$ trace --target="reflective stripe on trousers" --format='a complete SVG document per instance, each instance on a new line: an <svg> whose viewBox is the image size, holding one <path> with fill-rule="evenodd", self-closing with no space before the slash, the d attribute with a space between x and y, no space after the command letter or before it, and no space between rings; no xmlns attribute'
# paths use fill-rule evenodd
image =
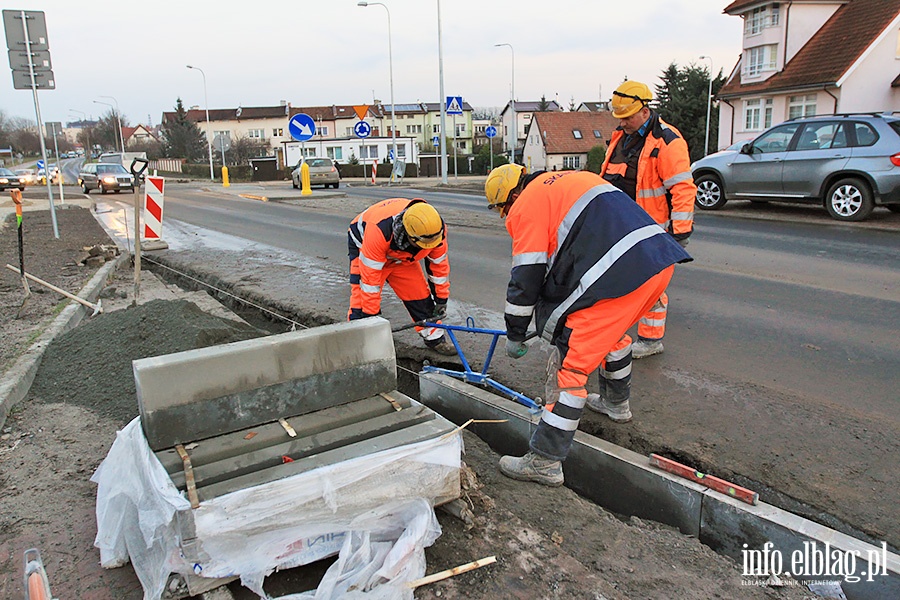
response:
<svg viewBox="0 0 900 600"><path fill-rule="evenodd" d="M585 387L589 374L601 367L605 370L606 385L609 390L612 381L618 395L627 394L630 386L631 339L625 334L659 298L671 279L675 266L670 266L651 278L636 290L622 297L602 300L587 308L574 312L566 317L564 332L555 342L560 351L562 363L557 374L558 387L562 390L556 404L546 406L530 442L530 449L540 456L555 460L566 460L582 413L587 394Z"/></svg>
<svg viewBox="0 0 900 600"><path fill-rule="evenodd" d="M660 340L664 337L668 302L668 296L664 291L657 301L644 316L643 315L638 324L638 335L640 339L653 340Z"/></svg>

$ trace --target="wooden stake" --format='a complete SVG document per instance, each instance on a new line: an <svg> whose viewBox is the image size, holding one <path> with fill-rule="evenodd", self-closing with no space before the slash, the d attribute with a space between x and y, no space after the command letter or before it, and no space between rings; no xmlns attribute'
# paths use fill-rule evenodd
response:
<svg viewBox="0 0 900 600"><path fill-rule="evenodd" d="M496 556L491 556L468 563L437 573L407 583L408 587L414 589L418 587L446 579L496 562Z"/></svg>
<svg viewBox="0 0 900 600"><path fill-rule="evenodd" d="M32 275L26 272L23 276L50 289L89 308L93 309L95 314L103 312L100 303L94 304L47 282ZM7 263L5 267L19 274L19 269Z"/></svg>

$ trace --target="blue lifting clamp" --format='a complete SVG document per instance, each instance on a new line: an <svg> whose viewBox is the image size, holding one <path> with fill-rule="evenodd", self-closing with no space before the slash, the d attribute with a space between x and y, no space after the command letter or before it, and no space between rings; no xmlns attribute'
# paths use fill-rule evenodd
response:
<svg viewBox="0 0 900 600"><path fill-rule="evenodd" d="M410 326L432 327L445 330L447 335L454 346L465 371L460 371L441 368L430 365L424 365L423 371L429 373L437 373L460 379L470 383L475 383L489 386L507 395L512 399L529 408L532 413L536 414L543 409L538 397L538 402L496 381L487 374L499 337L506 336L506 331L474 327L474 318L468 317L466 321L466 326L459 326L442 324L425 321L420 321ZM472 369L454 334L458 331L493 335L483 367L479 373ZM537 332L530 332L525 339L527 340L537 336Z"/></svg>

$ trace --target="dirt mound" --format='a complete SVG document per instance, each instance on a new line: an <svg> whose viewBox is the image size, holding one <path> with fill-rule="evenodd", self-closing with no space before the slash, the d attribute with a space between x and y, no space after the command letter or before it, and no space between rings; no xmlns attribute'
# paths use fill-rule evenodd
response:
<svg viewBox="0 0 900 600"><path fill-rule="evenodd" d="M201 310L194 303L184 300L169 301L155 300L139 306L98 315L54 340L46 352L30 393L35 400L45 403L65 403L82 406L121 425L125 424L137 415L136 393L132 369L133 360L254 338L267 334L251 326L213 316Z"/></svg>

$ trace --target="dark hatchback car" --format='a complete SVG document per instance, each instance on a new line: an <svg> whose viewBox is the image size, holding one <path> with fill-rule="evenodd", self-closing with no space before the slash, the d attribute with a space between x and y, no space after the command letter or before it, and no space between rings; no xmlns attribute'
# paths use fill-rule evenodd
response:
<svg viewBox="0 0 900 600"><path fill-rule="evenodd" d="M822 203L832 218L845 221L860 221L869 217L876 205L884 205L893 212L900 212L900 118L886 114L846 114L799 118L772 127L750 142L708 156L691 165L697 189L696 204L699 209L715 210L724 206L728 200L745 199L755 202L776 201Z"/></svg>
<svg viewBox="0 0 900 600"><path fill-rule="evenodd" d="M4 168L0 168L0 192L10 188L17 188L20 190L24 191L26 184L25 178L20 176L8 169Z"/></svg>
<svg viewBox="0 0 900 600"><path fill-rule="evenodd" d="M89 163L82 166L78 176L78 182L81 186L83 191L86 195L93 189L99 189L103 195L110 191L117 193L123 190L133 191L134 184L132 175L120 164L110 163Z"/></svg>

